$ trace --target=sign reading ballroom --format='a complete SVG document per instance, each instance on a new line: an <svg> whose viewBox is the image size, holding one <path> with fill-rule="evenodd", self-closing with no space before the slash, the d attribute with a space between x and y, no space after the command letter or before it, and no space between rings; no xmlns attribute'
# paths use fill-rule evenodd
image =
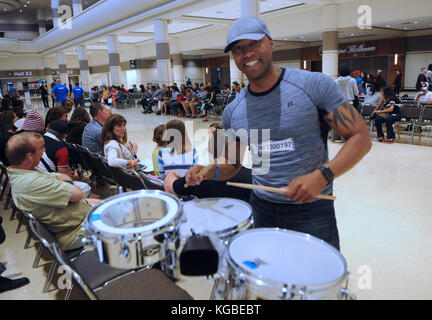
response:
<svg viewBox="0 0 432 320"><path fill-rule="evenodd" d="M360 45L352 45L348 46L345 48L339 48L339 54L352 54L363 53L372 52L376 51L377 48L373 46L369 47L365 47L364 43ZM322 53L323 49L321 46L319 49L319 53L322 57Z"/></svg>

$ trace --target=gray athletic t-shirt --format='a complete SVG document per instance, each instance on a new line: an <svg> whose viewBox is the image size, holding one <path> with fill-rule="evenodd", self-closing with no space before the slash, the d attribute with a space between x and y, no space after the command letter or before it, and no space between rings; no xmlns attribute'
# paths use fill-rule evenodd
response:
<svg viewBox="0 0 432 320"><path fill-rule="evenodd" d="M327 136L329 127L322 117L346 102L345 98L335 81L321 73L314 73L297 69L283 69L278 81L269 91L262 93L255 93L250 90L249 86L238 94L236 98L225 108L222 119L223 126L231 142L237 137L250 147L253 161L252 179L254 184L275 187L283 187L288 185L294 178L312 172L322 164L328 161ZM296 203L285 198L283 194L260 191L253 191L260 199L280 203ZM331 184L324 188L322 194L329 194L333 191Z"/></svg>

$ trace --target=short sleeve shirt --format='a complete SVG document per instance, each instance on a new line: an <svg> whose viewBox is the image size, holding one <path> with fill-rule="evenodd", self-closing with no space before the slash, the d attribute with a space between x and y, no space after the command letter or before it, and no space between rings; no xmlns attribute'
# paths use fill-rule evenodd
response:
<svg viewBox="0 0 432 320"><path fill-rule="evenodd" d="M328 161L327 138L328 126L322 117L346 102L345 98L335 81L324 74L295 69L282 69L281 75L277 83L269 90L263 93L255 93L251 91L249 86L238 94L235 100L230 103L225 109L222 118L223 126L230 141L237 137L250 147L253 163L252 178L254 184L258 185L276 187L285 187L296 177L313 172L316 168ZM281 203L292 203L292 201L284 198L283 194L271 193L263 191L254 191L259 198L272 202ZM326 186L322 193L329 195L332 191L332 184Z"/></svg>
<svg viewBox="0 0 432 320"><path fill-rule="evenodd" d="M69 92L69 89L65 86L61 84L54 86L51 92L56 96L56 100L57 102L61 102L66 100L66 97Z"/></svg>
<svg viewBox="0 0 432 320"><path fill-rule="evenodd" d="M9 167L8 172L12 189L12 196L15 204L18 208L29 212L49 229L56 237L63 249L67 249L73 246L76 242L78 235L83 235L81 228L84 220L91 207L83 200L77 203L68 203L72 194L73 186L60 180L61 174L44 172L36 168L35 170L22 170Z"/></svg>
<svg viewBox="0 0 432 320"><path fill-rule="evenodd" d="M78 86L72 89L72 93L74 94L74 99L78 99L82 97L84 93L84 89Z"/></svg>

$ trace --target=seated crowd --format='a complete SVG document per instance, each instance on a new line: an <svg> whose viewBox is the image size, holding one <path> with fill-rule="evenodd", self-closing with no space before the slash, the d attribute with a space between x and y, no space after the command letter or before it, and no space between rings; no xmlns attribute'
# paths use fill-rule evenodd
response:
<svg viewBox="0 0 432 320"><path fill-rule="evenodd" d="M188 169L200 163L197 151L187 134L184 122L177 118L154 128L153 140L156 144L152 154L153 171L145 171L137 156L138 144L128 140L126 118L114 113L107 106L111 101L115 109L130 94L141 92L140 102L145 114L155 112L160 115L174 115L195 118L199 115L207 121L208 112L216 103L216 94L220 93L231 96L238 94L242 88L237 82L230 88L227 84L223 90L207 85L179 86L175 83L169 87L154 85L146 88L142 85L126 90L123 85L118 87L93 87L90 93L91 105L88 113L85 107L74 105L68 99L48 110L45 119L35 110L25 111L23 102L17 96L6 96L1 100L0 125L0 160L7 168L12 190L12 198L16 208L29 212L52 232L65 251L81 247L82 225L92 206L101 200L90 198L91 188L71 166L69 151L64 141L82 146L105 158L109 167L121 167L127 170L135 170L139 175L159 179L165 191L180 197L194 196L198 198L229 197L249 201L250 190L227 186L226 181L205 180L198 186L186 186L185 175ZM364 97L362 104L376 106L374 123L377 129L378 141L384 141L383 122L387 128L387 142L394 142L393 123L401 119L401 100L385 83L379 74L362 82L357 80L359 97ZM220 123L212 123L208 129L208 147L209 163L220 164L226 163L229 154L224 131ZM432 104L432 96L428 83L423 82L415 100L420 104ZM252 184L251 170L242 166L239 172L229 181ZM353 79L361 78L359 71L354 73Z"/></svg>

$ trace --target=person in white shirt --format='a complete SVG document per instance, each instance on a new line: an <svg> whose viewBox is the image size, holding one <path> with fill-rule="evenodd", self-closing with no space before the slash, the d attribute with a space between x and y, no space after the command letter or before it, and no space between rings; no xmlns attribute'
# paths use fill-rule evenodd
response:
<svg viewBox="0 0 432 320"><path fill-rule="evenodd" d="M416 97L416 101L420 103L418 104L432 104L432 92L428 90L429 86L429 83L425 82L422 85L422 91L417 94Z"/></svg>
<svg viewBox="0 0 432 320"><path fill-rule="evenodd" d="M122 116L117 114L113 114L106 119L102 131L102 142L104 149L105 158L107 159L109 166L116 167L122 167L138 169L138 161L136 155L138 148L136 144L128 141L127 138L126 123L127 125L126 119Z"/></svg>
<svg viewBox="0 0 432 320"><path fill-rule="evenodd" d="M366 105L370 105L374 106L379 104L382 98L382 96L380 92L380 88L378 88L374 85L373 84L369 86L370 90L365 96L363 104Z"/></svg>

